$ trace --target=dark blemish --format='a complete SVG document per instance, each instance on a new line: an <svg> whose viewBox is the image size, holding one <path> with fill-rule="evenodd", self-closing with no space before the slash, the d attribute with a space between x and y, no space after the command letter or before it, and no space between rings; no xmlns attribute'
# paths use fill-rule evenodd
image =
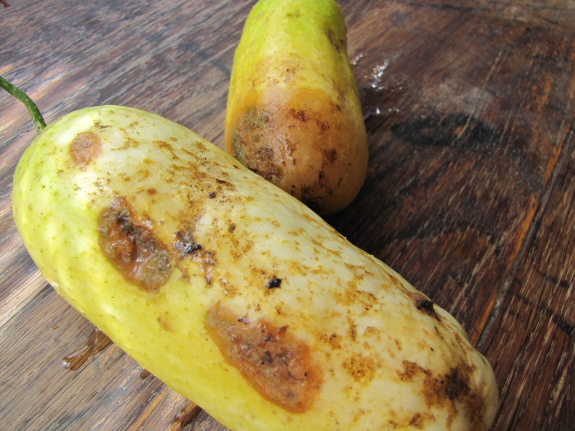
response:
<svg viewBox="0 0 575 431"><path fill-rule="evenodd" d="M460 375L458 368L452 368L450 372L440 381L443 387L443 391L450 400L454 400L464 395L468 394L470 390L466 381Z"/></svg>
<svg viewBox="0 0 575 431"><path fill-rule="evenodd" d="M409 426L411 426L417 429L422 429L424 428L427 421L432 420L433 420L433 416L432 416L428 414L430 416L427 416L421 413L417 413L412 416L412 417L409 422Z"/></svg>
<svg viewBox="0 0 575 431"><path fill-rule="evenodd" d="M239 162L255 173L270 181L283 178L284 175L281 160L276 160L278 157L269 146L270 132L273 128L273 119L270 113L261 109L251 107L246 110L237 126L232 133L231 152Z"/></svg>
<svg viewBox="0 0 575 431"><path fill-rule="evenodd" d="M216 197L216 193L214 192L210 192L212 193L209 193L208 197L211 199L215 198Z"/></svg>
<svg viewBox="0 0 575 431"><path fill-rule="evenodd" d="M257 150L258 154L264 155L262 156L265 158L272 158L274 153L274 150L271 148L266 146Z"/></svg>
<svg viewBox="0 0 575 431"><path fill-rule="evenodd" d="M335 32L331 29L329 29L326 33L326 35L330 43L337 52L342 52L346 49L345 48L346 41L341 39L336 36Z"/></svg>
<svg viewBox="0 0 575 431"><path fill-rule="evenodd" d="M425 369L416 363L409 361L403 361L403 365L404 369L402 372L398 372L402 381L410 381L414 379L417 375L421 373L428 376L432 374L430 371Z"/></svg>
<svg viewBox="0 0 575 431"><path fill-rule="evenodd" d="M270 352L268 351L264 351L264 352L262 355L261 361L261 365L273 365L273 358ZM269 338L268 336L266 339Z"/></svg>
<svg viewBox="0 0 575 431"><path fill-rule="evenodd" d="M351 340L355 341L357 338L357 325L350 322L349 331L348 329L348 334Z"/></svg>
<svg viewBox="0 0 575 431"><path fill-rule="evenodd" d="M416 302L416 305L417 309L422 311L429 315L438 319L439 319L439 317L435 311L433 306L434 304L432 301L428 300L420 300Z"/></svg>
<svg viewBox="0 0 575 431"><path fill-rule="evenodd" d="M289 332L286 326L278 327L269 321L262 319L252 322L241 321L231 309L215 305L206 313L205 326L213 340L229 363L240 371L244 377L263 397L289 412L300 413L308 411L312 406L320 391L323 382L322 370L315 361L309 346L295 335Z"/></svg>
<svg viewBox="0 0 575 431"><path fill-rule="evenodd" d="M485 123L465 113L460 113L444 115L439 113L432 112L431 114L407 120L393 127L391 132L396 136L417 146L435 146L439 147L454 146L469 148L475 148L486 145L497 143L499 140L494 130Z"/></svg>
<svg viewBox="0 0 575 431"><path fill-rule="evenodd" d="M228 228L228 230L230 233L235 231L236 227L236 224L235 223L231 223Z"/></svg>
<svg viewBox="0 0 575 431"><path fill-rule="evenodd" d="M300 110L290 109L290 114L293 118L302 122L305 122L306 120L305 112L302 110Z"/></svg>
<svg viewBox="0 0 575 431"><path fill-rule="evenodd" d="M275 288L279 288L281 285L282 280L274 277L269 280L268 281L266 285L267 288L270 289Z"/></svg>
<svg viewBox="0 0 575 431"><path fill-rule="evenodd" d="M423 395L426 403L428 407L437 406L445 409L452 414L456 413L460 406L465 410L461 413L466 416L471 423L475 425L481 423L485 406L485 401L482 395L469 386L470 376L473 369L470 365L460 364L460 366L451 368L447 374L434 375L431 370L424 368L415 362L403 361L404 370L398 374L402 381L420 381Z"/></svg>
<svg viewBox="0 0 575 431"><path fill-rule="evenodd" d="M417 309L439 321L440 319L439 315L436 312L434 308L434 303L422 294L420 293L413 293L409 295L414 301Z"/></svg>
<svg viewBox="0 0 575 431"><path fill-rule="evenodd" d="M266 147L258 148L253 154L252 164L253 162L256 166L248 165L249 169L268 180L268 181L272 181L274 177L279 178L283 177L283 172L280 166L275 159L274 152L272 148L265 146Z"/></svg>
<svg viewBox="0 0 575 431"><path fill-rule="evenodd" d="M6 3L8 2L4 0L0 0L0 4L2 4L5 8L10 7L10 4Z"/></svg>
<svg viewBox="0 0 575 431"><path fill-rule="evenodd" d="M99 129L104 129L112 127L109 125L103 125L100 121L96 121L93 126Z"/></svg>
<svg viewBox="0 0 575 431"><path fill-rule="evenodd" d="M272 119L271 114L268 112L264 111L260 116L260 120L262 123L263 124L267 124L271 123Z"/></svg>
<svg viewBox="0 0 575 431"><path fill-rule="evenodd" d="M317 121L316 123L320 128L322 131L326 131L330 129L329 123L325 121Z"/></svg>
<svg viewBox="0 0 575 431"><path fill-rule="evenodd" d="M95 159L101 152L102 144L99 135L93 132L82 132L77 135L72 142L70 148L70 154L76 165L83 169Z"/></svg>
<svg viewBox="0 0 575 431"><path fill-rule="evenodd" d="M156 291L168 281L172 271L172 267L170 263L170 255L166 246L157 239L152 229L143 224L137 223L131 207L125 198L118 198L112 202L110 206L103 211L100 216L98 226L100 245L104 253L115 267L119 270L126 280L134 283L148 291Z"/></svg>
<svg viewBox="0 0 575 431"><path fill-rule="evenodd" d="M173 244L174 247L180 256L183 257L191 254L201 249L202 248L200 244L196 243L191 232L188 230L184 232L180 231L175 234L176 239Z"/></svg>
<svg viewBox="0 0 575 431"><path fill-rule="evenodd" d="M322 151L322 154L324 159L328 164L332 164L336 162L337 158L337 150L335 149L327 149Z"/></svg>
<svg viewBox="0 0 575 431"><path fill-rule="evenodd" d="M148 194L153 195L157 193L157 190L154 188L150 189L147 192Z"/></svg>

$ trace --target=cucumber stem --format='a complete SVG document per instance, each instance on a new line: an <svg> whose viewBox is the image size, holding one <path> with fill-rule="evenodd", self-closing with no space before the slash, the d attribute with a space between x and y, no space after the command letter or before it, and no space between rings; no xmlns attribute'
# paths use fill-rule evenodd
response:
<svg viewBox="0 0 575 431"><path fill-rule="evenodd" d="M4 88L8 92L22 102L26 107L34 123L38 135L46 126L46 124L39 109L33 100L23 91L8 81L4 77L0 76L0 87Z"/></svg>

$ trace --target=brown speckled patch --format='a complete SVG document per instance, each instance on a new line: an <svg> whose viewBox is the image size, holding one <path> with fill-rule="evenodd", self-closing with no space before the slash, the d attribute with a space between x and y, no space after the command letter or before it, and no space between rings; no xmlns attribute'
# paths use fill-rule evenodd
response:
<svg viewBox="0 0 575 431"><path fill-rule="evenodd" d="M343 366L344 370L357 382L361 384L367 384L372 381L379 366L378 362L371 356L367 356L356 354L351 356L346 360L344 361Z"/></svg>
<svg viewBox="0 0 575 431"><path fill-rule="evenodd" d="M326 344L328 344L332 349L337 350L342 348L342 336L336 333L332 333L330 334L324 334L320 335L320 340Z"/></svg>
<svg viewBox="0 0 575 431"><path fill-rule="evenodd" d="M471 389L469 382L472 369L469 365L463 364L450 368L448 372L438 375L414 362L403 361L403 370L398 374L401 380L421 383L421 393L429 407L440 407L448 412L448 420L447 427L451 426L451 419L460 411L457 409L463 409L462 413L470 423L476 425L477 429L481 428L485 405L482 396Z"/></svg>
<svg viewBox="0 0 575 431"><path fill-rule="evenodd" d="M269 141L269 131L273 130L274 124L271 113L263 109L250 108L246 112L232 135L232 154L243 164L251 170L257 173L269 181L283 177L283 170L282 161L283 155L278 153L278 146L274 143Z"/></svg>
<svg viewBox="0 0 575 431"><path fill-rule="evenodd" d="M88 165L101 153L102 145L99 135L93 132L89 131L80 133L75 137L70 146L70 154L75 164L82 169Z"/></svg>
<svg viewBox="0 0 575 431"><path fill-rule="evenodd" d="M228 362L240 371L246 380L265 398L290 412L301 413L307 411L313 404L322 385L322 371L315 362L307 344L289 332L289 328L283 326L279 327L266 320L251 321L245 317L237 315L227 308L217 305L208 310L205 321L208 332Z"/></svg>
<svg viewBox="0 0 575 431"><path fill-rule="evenodd" d="M334 299L339 303L348 307L359 304L366 313L378 305L378 300L373 293L361 290L358 287L358 283L349 282L345 290L334 294Z"/></svg>
<svg viewBox="0 0 575 431"><path fill-rule="evenodd" d="M415 428L416 429L424 429L429 423L434 421L435 419L433 415L429 413L418 413L420 412L416 413L410 418L409 422L409 426L411 426Z"/></svg>
<svg viewBox="0 0 575 431"><path fill-rule="evenodd" d="M126 198L121 197L114 200L100 215L98 223L99 238L101 249L118 271L123 275L125 279L149 291L158 291L167 281L171 275L172 269L168 248L157 239L153 231L147 226L137 221L134 212Z"/></svg>

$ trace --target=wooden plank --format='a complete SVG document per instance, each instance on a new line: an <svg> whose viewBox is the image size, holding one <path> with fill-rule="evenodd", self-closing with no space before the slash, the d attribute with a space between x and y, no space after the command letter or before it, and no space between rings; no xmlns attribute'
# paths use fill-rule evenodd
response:
<svg viewBox="0 0 575 431"><path fill-rule="evenodd" d="M554 430L569 430L575 423L575 411L572 404L575 399L575 309L573 305L575 290L575 185L573 181L575 173L575 140L572 131L567 149L568 164L559 169L551 193L533 227L533 239L526 249L525 256L507 287L500 295L495 319L488 328L480 345L490 357L500 384L502 393L502 408L494 429L499 430L529 429Z"/></svg>
<svg viewBox="0 0 575 431"><path fill-rule="evenodd" d="M559 26L549 18L551 11L527 21L499 17L482 2L479 6L437 7L432 3L391 2L381 4L358 17L362 25L350 27L351 57L358 58L357 72L363 92L372 151L370 170L366 186L352 208L336 216L332 223L355 243L387 262L467 325L472 340L476 341L484 327L500 286L515 263L571 129L575 73L571 59L575 50L573 26ZM371 35L369 40L361 39L361 31ZM565 12L560 10L553 15L559 20ZM357 216L360 207L367 216Z"/></svg>

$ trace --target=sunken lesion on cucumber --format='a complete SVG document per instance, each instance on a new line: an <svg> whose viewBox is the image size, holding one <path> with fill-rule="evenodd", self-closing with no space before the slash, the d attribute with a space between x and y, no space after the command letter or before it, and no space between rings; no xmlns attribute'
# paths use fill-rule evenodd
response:
<svg viewBox="0 0 575 431"><path fill-rule="evenodd" d="M284 168L283 163L286 159L283 155L278 152L279 148L276 142L270 139L270 132L274 126L272 122L272 114L263 108L252 107L247 109L233 133L231 139L231 149L232 153L242 164L266 179L270 181L283 178L284 174Z"/></svg>
<svg viewBox="0 0 575 431"><path fill-rule="evenodd" d="M158 291L169 279L173 269L170 260L170 254L168 248L155 235L152 229L143 223L137 220L133 209L125 197L118 197L112 201L110 205L101 212L98 222L99 241L101 249L110 261L126 280L137 285L144 290L154 292Z"/></svg>
<svg viewBox="0 0 575 431"><path fill-rule="evenodd" d="M413 292L409 294L414 303L417 309L421 312L430 316L440 322L440 318L436 311L434 307L434 302L429 299L428 297L421 293L417 292Z"/></svg>
<svg viewBox="0 0 575 431"><path fill-rule="evenodd" d="M334 51L339 53L343 55L347 55L347 41L344 35L342 38L339 31L334 31L334 29L328 28L325 33L328 40Z"/></svg>
<svg viewBox="0 0 575 431"><path fill-rule="evenodd" d="M238 370L254 389L266 399L290 412L303 413L311 408L322 386L322 371L315 361L308 345L291 332L288 326L278 326L265 319L259 319L252 321L247 317L238 315L228 308L218 304L208 310L205 320L206 329L227 361Z"/></svg>
<svg viewBox="0 0 575 431"><path fill-rule="evenodd" d="M70 155L75 164L80 168L83 169L98 157L102 150L102 143L100 137L96 132L89 131L79 133L75 136L70 145Z"/></svg>
<svg viewBox="0 0 575 431"><path fill-rule="evenodd" d="M476 429L482 429L482 422L485 415L486 403L482 393L473 387L473 374L475 370L475 366L464 363L454 362L453 366L440 373L424 367L417 363L405 360L402 365L402 369L397 373L400 380L418 384L427 407L437 407L448 411L446 428L450 428L454 417L460 412Z"/></svg>
<svg viewBox="0 0 575 431"><path fill-rule="evenodd" d="M282 107L254 105L246 108L239 118L230 138L230 151L237 160L249 169L281 188L314 209L321 209L325 200L333 199L342 183L344 175L342 167L348 167L345 163L345 152L338 151L337 144L343 135L338 133L338 129L343 127L341 122L337 120L341 115L339 106L325 100L325 97L311 90L298 92L287 105Z"/></svg>

